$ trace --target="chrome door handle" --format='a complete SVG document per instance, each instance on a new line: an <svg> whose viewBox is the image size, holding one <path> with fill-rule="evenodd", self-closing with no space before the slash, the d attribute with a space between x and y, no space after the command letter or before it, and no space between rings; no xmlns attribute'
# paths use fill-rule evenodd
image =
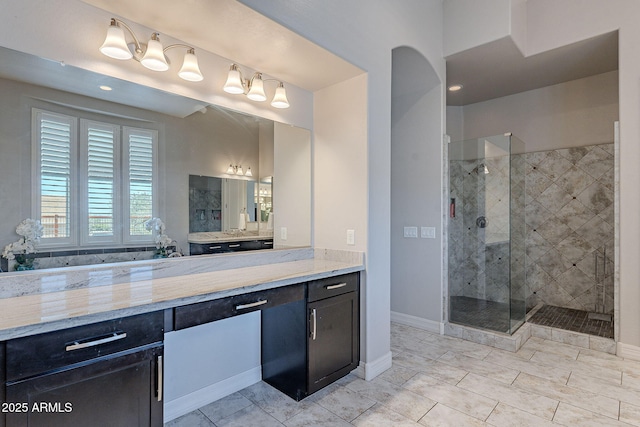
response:
<svg viewBox="0 0 640 427"><path fill-rule="evenodd" d="M269 301L267 300L261 300L256 302L250 303L237 305L235 308L236 310L240 310L244 309L251 308L265 304Z"/></svg>
<svg viewBox="0 0 640 427"><path fill-rule="evenodd" d="M312 340L316 340L317 330L317 321L316 316L317 318L317 312L315 308L313 308L311 313L312 319L312 323L311 338Z"/></svg>
<svg viewBox="0 0 640 427"><path fill-rule="evenodd" d="M157 401L162 401L163 395L163 356L159 355L157 359L157 372L158 384L157 391L158 389L157 397Z"/></svg>
<svg viewBox="0 0 640 427"><path fill-rule="evenodd" d="M347 283L338 283L340 284L331 285L327 285L324 289L331 290L337 289L347 286Z"/></svg>
<svg viewBox="0 0 640 427"><path fill-rule="evenodd" d="M81 349L95 346L123 339L127 337L127 334L123 332L114 332L113 334L103 338L97 339L92 341L84 342L75 341L71 344L66 346L65 349L67 351L72 351Z"/></svg>

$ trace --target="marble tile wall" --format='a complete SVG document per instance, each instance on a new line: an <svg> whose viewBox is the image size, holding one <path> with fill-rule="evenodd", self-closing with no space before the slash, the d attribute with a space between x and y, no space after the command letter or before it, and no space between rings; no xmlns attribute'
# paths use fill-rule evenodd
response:
<svg viewBox="0 0 640 427"><path fill-rule="evenodd" d="M222 193L221 189L211 189L190 187L189 194L189 233L200 232L209 232L222 231Z"/></svg>
<svg viewBox="0 0 640 427"><path fill-rule="evenodd" d="M608 313L613 312L614 230L614 143L531 153L522 155L526 163L526 221L527 225L526 246L527 273L526 278L528 289L527 306L533 307L540 303L589 311L594 311L596 304L601 303L603 288L605 293L604 311Z"/></svg>

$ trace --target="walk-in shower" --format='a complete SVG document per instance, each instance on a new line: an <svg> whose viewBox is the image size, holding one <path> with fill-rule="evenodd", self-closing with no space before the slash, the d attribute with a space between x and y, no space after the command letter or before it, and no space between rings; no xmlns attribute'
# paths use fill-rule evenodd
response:
<svg viewBox="0 0 640 427"><path fill-rule="evenodd" d="M524 152L524 143L510 134L450 143L448 153L449 170L448 275L449 321L457 324L511 334L524 322L526 313L525 252L525 160L520 154Z"/></svg>

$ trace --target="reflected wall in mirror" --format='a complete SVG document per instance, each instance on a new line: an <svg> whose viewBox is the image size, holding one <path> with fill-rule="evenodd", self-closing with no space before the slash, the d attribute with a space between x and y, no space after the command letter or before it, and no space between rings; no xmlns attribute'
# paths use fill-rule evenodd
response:
<svg viewBox="0 0 640 427"><path fill-rule="evenodd" d="M166 226L166 233L176 241L177 246L187 252L189 228L189 174L232 179L226 172L230 163L252 168L254 182L260 183L247 191L246 198L260 204L257 208L248 206L249 223L256 223L276 208L281 215L274 227L287 228L288 239L274 246L309 246L311 242L310 212L310 131L244 114L112 78L7 49L0 48L0 137L0 192L3 202L0 206L0 248L18 239L14 229L24 218L37 218L34 201L39 183L35 170L33 111L37 109L72 118L72 121L98 123L119 128L117 139L124 140L125 129L133 128L158 132L155 162L153 216L161 218ZM130 255L102 255L101 251L127 253L127 249L154 246L148 235L135 239L115 239L111 242L82 238L80 229L89 215L88 208L80 203L84 186L79 170L68 177L76 183L69 187L74 194L68 198L71 213L76 217L70 233L76 237L73 243L51 245L44 241L38 248L38 252L76 251L89 254L84 260L82 254L59 261L62 266L130 260ZM122 218L113 231L114 235L123 236L127 215L123 208L128 197L128 189L117 178L113 183L113 206ZM274 186L267 202L256 202L256 193L266 189L262 184L267 177L273 177ZM121 163L130 154L119 150L115 155ZM57 266L56 262L41 263L40 268ZM109 86L114 90L104 91L98 86ZM75 156L80 156L85 150L81 146ZM304 190L292 186L303 182ZM297 136L303 135L297 142L291 140Z"/></svg>

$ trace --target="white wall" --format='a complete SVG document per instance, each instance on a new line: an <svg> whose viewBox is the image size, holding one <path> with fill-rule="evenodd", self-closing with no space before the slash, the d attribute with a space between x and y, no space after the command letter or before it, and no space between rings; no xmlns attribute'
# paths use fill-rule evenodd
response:
<svg viewBox="0 0 640 427"><path fill-rule="evenodd" d="M274 233L274 247L294 247L311 245L311 167L311 136L308 130L289 126L279 123L274 123L274 168L272 188L273 193ZM281 229L286 228L286 239L282 239Z"/></svg>
<svg viewBox="0 0 640 427"><path fill-rule="evenodd" d="M464 140L502 134L511 132L525 143L527 152L542 151L613 142L613 123L619 119L618 80L618 72L614 71L598 75L469 105L462 107L448 107L447 112L454 113L462 108L463 113L454 120L454 114L449 117L447 123L452 125L451 136L462 126L463 138L451 140Z"/></svg>
<svg viewBox="0 0 640 427"><path fill-rule="evenodd" d="M366 263L367 273L364 310L363 361L372 366L390 366L389 324L390 320L390 211L391 61L391 49L400 46L409 46L421 53L434 68L440 80L444 82L445 68L442 52L442 2L438 0L416 0L376 2L374 8L368 0L308 2L297 2L294 8L288 0L240 0L245 4L359 67L367 72L367 151L359 154L367 158L368 182L367 186L368 198L367 214L368 219ZM363 190L344 183L342 192L354 195ZM332 233L332 229L325 229L315 225L315 235ZM359 219L358 214L345 211L344 215ZM438 133L444 133L444 123L440 123ZM439 182L421 184L440 186Z"/></svg>

